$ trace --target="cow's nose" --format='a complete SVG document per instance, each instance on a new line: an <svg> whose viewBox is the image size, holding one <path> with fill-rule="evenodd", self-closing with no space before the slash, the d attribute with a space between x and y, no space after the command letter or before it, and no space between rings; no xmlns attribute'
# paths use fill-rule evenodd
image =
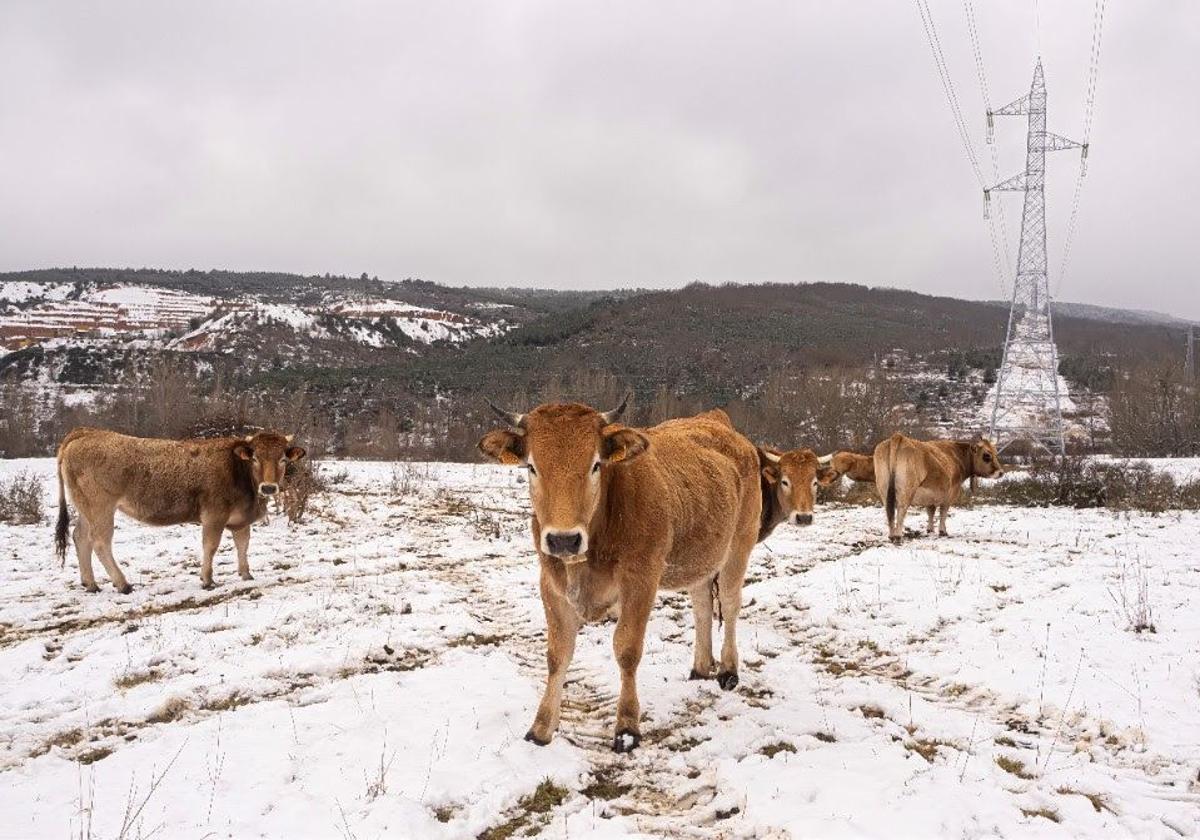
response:
<svg viewBox="0 0 1200 840"><path fill-rule="evenodd" d="M813 520L813 515L810 513L796 513L794 517L795 524L804 526L811 525Z"/></svg>
<svg viewBox="0 0 1200 840"><path fill-rule="evenodd" d="M573 556L579 554L582 543L582 535L577 531L569 532L552 532L547 534L546 543L550 553L556 556Z"/></svg>
<svg viewBox="0 0 1200 840"><path fill-rule="evenodd" d="M259 484L259 492L265 496L271 496L277 493L279 487L275 484L267 483Z"/></svg>

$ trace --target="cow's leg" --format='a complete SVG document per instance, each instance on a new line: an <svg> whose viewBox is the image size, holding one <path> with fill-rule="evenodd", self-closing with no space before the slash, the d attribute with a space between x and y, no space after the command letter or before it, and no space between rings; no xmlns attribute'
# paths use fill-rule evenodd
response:
<svg viewBox="0 0 1200 840"><path fill-rule="evenodd" d="M99 588L95 580L92 561L93 547L91 536L86 518L80 512L72 534L79 567L82 585L88 591L93 593L98 592Z"/></svg>
<svg viewBox="0 0 1200 840"><path fill-rule="evenodd" d="M547 577L548 572L542 571L541 592L547 624L547 680L545 690L533 723L524 739L541 746L548 744L559 724L563 688L573 655L580 621L576 610L562 594L554 590Z"/></svg>
<svg viewBox="0 0 1200 840"><path fill-rule="evenodd" d="M218 548L225 523L221 519L207 518L202 518L202 562L201 575L202 589L212 589L214 585L212 572L213 558Z"/></svg>
<svg viewBox="0 0 1200 840"><path fill-rule="evenodd" d="M695 624L695 643L693 665L689 679L710 679L714 669L712 649L713 598L711 578L689 589Z"/></svg>
<svg viewBox="0 0 1200 840"><path fill-rule="evenodd" d="M636 676L642 654L647 623L655 599L656 587L655 582L625 579L621 587L621 611L613 638L613 649L620 672L621 684L618 702L616 728L612 749L618 753L632 751L640 742L640 705L637 693Z"/></svg>
<svg viewBox="0 0 1200 840"><path fill-rule="evenodd" d="M940 519L939 536L948 536L947 523L949 504L944 504L940 506Z"/></svg>
<svg viewBox="0 0 1200 840"><path fill-rule="evenodd" d="M928 519L927 524L927 534L933 535L934 531L935 515L937 507L933 505L928 505L926 509Z"/></svg>
<svg viewBox="0 0 1200 840"><path fill-rule="evenodd" d="M246 523L243 527L230 530L237 554L238 570L240 577L244 580L253 580L248 563L248 546L250 538L250 525Z"/></svg>
<svg viewBox="0 0 1200 840"><path fill-rule="evenodd" d="M902 541L904 536L906 518L915 490L898 481L895 481L895 502L896 506L894 520L892 524L890 537L892 541L897 543Z"/></svg>
<svg viewBox="0 0 1200 840"><path fill-rule="evenodd" d="M718 575L718 592L724 625L724 635L717 677L720 687L725 690L731 690L739 684L738 667L739 663L736 639L736 626L742 602L742 589L750 552L754 544L755 535L750 538L750 543L739 550L736 546L729 559Z"/></svg>
<svg viewBox="0 0 1200 840"><path fill-rule="evenodd" d="M123 594L128 594L132 589L116 562L112 552L112 543L114 527L114 510L88 512L87 519L92 545L114 587Z"/></svg>

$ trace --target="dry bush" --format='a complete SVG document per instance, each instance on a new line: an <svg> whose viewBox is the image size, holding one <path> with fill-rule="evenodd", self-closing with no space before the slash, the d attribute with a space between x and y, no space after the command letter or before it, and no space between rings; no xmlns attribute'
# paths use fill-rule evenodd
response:
<svg viewBox="0 0 1200 840"><path fill-rule="evenodd" d="M280 504L290 524L296 524L302 522L307 511L313 494L328 491L329 481L322 473L320 467L307 459L299 461L288 463L285 478L285 485L280 494ZM344 480L348 473L343 472L339 480Z"/></svg>
<svg viewBox="0 0 1200 840"><path fill-rule="evenodd" d="M44 513L43 497L44 485L42 478L26 471L18 474L7 481L0 481L0 522L12 524L37 524L42 521Z"/></svg>
<svg viewBox="0 0 1200 840"><path fill-rule="evenodd" d="M1003 481L980 492L981 497L1019 506L1032 507L1058 506L1080 508L1107 508L1120 511L1135 510L1156 515L1168 510L1185 509L1200 509L1200 481L1179 485L1170 474L1156 470L1145 462L1095 462L1082 457L1068 455L1067 457L1033 463L1026 477Z"/></svg>
<svg viewBox="0 0 1200 840"><path fill-rule="evenodd" d="M1109 422L1114 449L1119 454L1136 457L1192 457L1200 455L1200 387L1185 382L1182 371L1176 366L1127 370L1116 376L1109 402Z"/></svg>

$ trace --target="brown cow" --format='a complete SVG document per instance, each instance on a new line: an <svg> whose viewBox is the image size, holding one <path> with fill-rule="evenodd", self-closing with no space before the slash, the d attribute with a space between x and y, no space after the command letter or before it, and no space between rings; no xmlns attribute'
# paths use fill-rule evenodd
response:
<svg viewBox="0 0 1200 840"><path fill-rule="evenodd" d="M790 521L797 525L806 526L812 523L817 486L829 486L839 476L834 470L821 464L817 455L811 449L802 449L786 452L764 447L759 449L761 492L763 503L758 540L763 542L783 521Z"/></svg>
<svg viewBox="0 0 1200 840"><path fill-rule="evenodd" d="M758 532L761 507L758 456L755 447L733 428L726 413L718 410L640 430L617 424L624 404L603 414L582 404L544 404L523 415L495 409L509 426L489 432L479 442L480 451L496 461L528 468L532 507L531 530L540 565L540 588L547 624L547 685L526 740L544 746L558 727L563 687L581 622L599 619L613 606L619 611L612 647L622 676L613 751L631 751L640 741L640 710L636 682L647 623L658 589L689 591L697 628L692 678L712 678L714 669L712 649L713 587L715 579L725 627L717 678L722 689L731 690L738 684L738 658L735 633L745 569Z"/></svg>
<svg viewBox="0 0 1200 840"><path fill-rule="evenodd" d="M820 459L821 465L826 465L833 469L839 477L844 475L853 481L863 483L875 483L875 470L873 454L861 454L848 451L837 451Z"/></svg>
<svg viewBox="0 0 1200 840"><path fill-rule="evenodd" d="M917 441L898 433L876 446L874 457L877 491L884 504L891 542L899 543L903 538L905 517L910 505L925 506L928 516L927 532L933 534L935 511L940 511L939 536L948 536L946 524L949 507L958 501L964 480L999 476L1004 471L995 448L991 441L981 438L971 441L936 440L932 441Z"/></svg>
<svg viewBox="0 0 1200 840"><path fill-rule="evenodd" d="M111 553L115 510L151 525L194 523L202 525L202 556L201 579L204 588L212 588L212 562L224 528L229 528L237 550L239 575L246 580L251 579L247 556L251 525L265 515L267 500L280 491L287 463L303 457L305 449L290 445L292 437L266 430L244 438L173 440L138 438L100 429L78 428L67 435L58 448L59 512L56 530L56 548L60 559L65 558L69 525L67 492L80 515L73 534L83 586L90 592L98 591L90 558L95 550L116 590L126 594L132 590Z"/></svg>

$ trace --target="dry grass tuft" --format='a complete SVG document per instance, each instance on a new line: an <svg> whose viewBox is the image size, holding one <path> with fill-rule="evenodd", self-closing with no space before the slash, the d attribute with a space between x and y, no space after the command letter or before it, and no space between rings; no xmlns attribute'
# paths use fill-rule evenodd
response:
<svg viewBox="0 0 1200 840"><path fill-rule="evenodd" d="M1056 823L1061 823L1061 818L1057 812L1045 807L1036 809L1021 809L1022 814L1028 817L1041 817Z"/></svg>
<svg viewBox="0 0 1200 840"><path fill-rule="evenodd" d="M161 678L161 674L153 669L148 669L143 671L127 671L114 679L114 686L121 690L127 690L139 685L155 681Z"/></svg>
<svg viewBox="0 0 1200 840"><path fill-rule="evenodd" d="M506 840L520 833L526 835L533 833L531 824L536 817L547 813L562 804L569 792L566 788L557 785L547 778L537 786L534 792L520 801L516 807L514 816L506 822L485 831L478 836L478 840Z"/></svg>
<svg viewBox="0 0 1200 840"><path fill-rule="evenodd" d="M83 751L77 757L77 761L83 765L89 765L99 761L112 754L114 750L109 747L98 747Z"/></svg>
<svg viewBox="0 0 1200 840"><path fill-rule="evenodd" d="M1018 759L1002 755L995 758L995 762L1000 768L1013 775L1023 779L1031 779L1035 777L1028 771L1024 762Z"/></svg>
<svg viewBox="0 0 1200 840"><path fill-rule="evenodd" d="M780 741L765 746L760 749L759 753L769 758L773 758L776 755L782 752L793 753L797 752L796 747L791 743L784 741Z"/></svg>
<svg viewBox="0 0 1200 840"><path fill-rule="evenodd" d="M191 703L185 698L178 696L173 696L164 701L155 712L146 718L148 723L166 723L176 721L191 708Z"/></svg>
<svg viewBox="0 0 1200 840"><path fill-rule="evenodd" d="M1086 798L1091 804L1096 812L1100 813L1105 811L1116 816L1116 812L1108 802L1103 795L1096 793L1089 793L1066 786L1057 788L1056 792L1062 795L1076 795Z"/></svg>

